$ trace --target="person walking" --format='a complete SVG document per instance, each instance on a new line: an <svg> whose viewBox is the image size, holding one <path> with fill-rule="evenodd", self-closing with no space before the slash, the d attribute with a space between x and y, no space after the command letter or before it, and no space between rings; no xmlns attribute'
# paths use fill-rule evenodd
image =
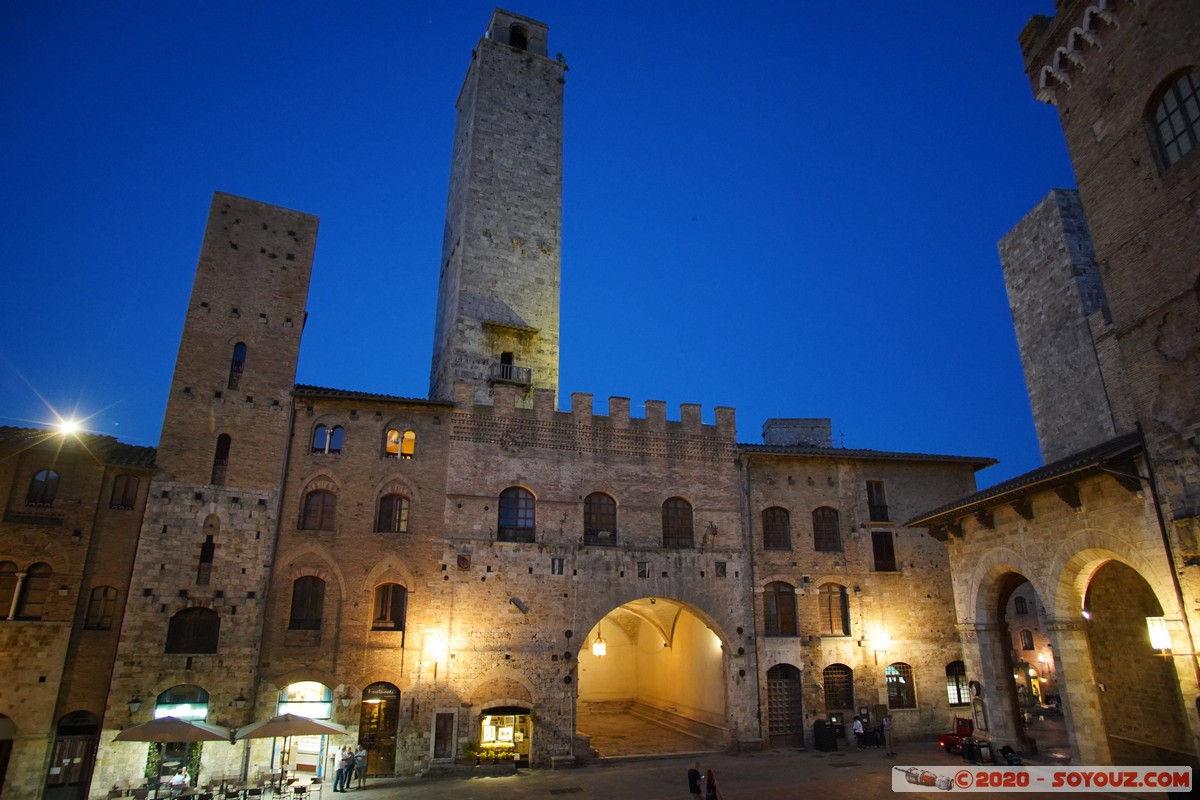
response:
<svg viewBox="0 0 1200 800"><path fill-rule="evenodd" d="M706 771L705 780L705 800L724 800L723 794L719 789L715 775L712 769Z"/></svg>
<svg viewBox="0 0 1200 800"><path fill-rule="evenodd" d="M687 774L688 788L690 794L693 800L702 800L702 783L704 778L700 761L696 761L693 767L689 769Z"/></svg>

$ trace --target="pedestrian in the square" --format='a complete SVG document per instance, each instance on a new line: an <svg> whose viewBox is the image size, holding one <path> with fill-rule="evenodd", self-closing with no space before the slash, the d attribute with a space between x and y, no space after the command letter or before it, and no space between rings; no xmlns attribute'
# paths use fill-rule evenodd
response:
<svg viewBox="0 0 1200 800"><path fill-rule="evenodd" d="M689 769L687 774L688 788L690 794L693 800L702 800L702 784L704 778L700 761L696 761L693 767Z"/></svg>
<svg viewBox="0 0 1200 800"><path fill-rule="evenodd" d="M724 797L718 786L716 778L712 769L708 769L705 776L705 800L724 800Z"/></svg>

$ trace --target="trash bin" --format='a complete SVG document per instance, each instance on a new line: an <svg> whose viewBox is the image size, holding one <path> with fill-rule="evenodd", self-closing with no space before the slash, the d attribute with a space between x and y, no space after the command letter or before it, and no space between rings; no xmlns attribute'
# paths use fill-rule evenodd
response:
<svg viewBox="0 0 1200 800"><path fill-rule="evenodd" d="M979 764L995 764L995 760L990 741L973 737L963 738L962 757L964 762Z"/></svg>
<svg viewBox="0 0 1200 800"><path fill-rule="evenodd" d="M829 724L825 719L819 719L814 722L813 729L814 745L818 751L825 752L833 752L837 750L837 729Z"/></svg>

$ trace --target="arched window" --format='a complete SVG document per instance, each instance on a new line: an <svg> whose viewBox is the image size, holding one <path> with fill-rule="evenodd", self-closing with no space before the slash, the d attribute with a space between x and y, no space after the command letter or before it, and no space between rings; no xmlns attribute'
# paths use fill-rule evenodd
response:
<svg viewBox="0 0 1200 800"><path fill-rule="evenodd" d="M402 432L398 429L393 428L386 431L385 442L385 457L394 459L411 460L415 452L415 442L416 436L415 431L409 429Z"/></svg>
<svg viewBox="0 0 1200 800"><path fill-rule="evenodd" d="M197 572L196 583L199 585L207 585L210 583L215 553L215 545L214 535L208 534L205 539L201 544L200 555L197 567Z"/></svg>
<svg viewBox="0 0 1200 800"><path fill-rule="evenodd" d="M692 505L686 500L679 497L674 497L665 501L662 506L662 522L663 548L690 548L694 546L694 535Z"/></svg>
<svg viewBox="0 0 1200 800"><path fill-rule="evenodd" d="M335 530L336 520L336 495L332 492L325 490L313 490L306 495L301 525L301 529L312 530Z"/></svg>
<svg viewBox="0 0 1200 800"><path fill-rule="evenodd" d="M790 533L790 515L786 509L779 507L766 508L762 513L763 543L764 549L773 550L791 550Z"/></svg>
<svg viewBox="0 0 1200 800"><path fill-rule="evenodd" d="M1014 599L1014 609L1017 614L1028 614L1027 600L1023 597L1019 596Z"/></svg>
<svg viewBox="0 0 1200 800"><path fill-rule="evenodd" d="M964 661L955 661L947 664L945 669L949 706L965 706L970 704L970 695Z"/></svg>
<svg viewBox="0 0 1200 800"><path fill-rule="evenodd" d="M1019 636L1022 650L1030 651L1035 650L1034 645L1033 635L1031 631L1027 629L1023 629L1019 632Z"/></svg>
<svg viewBox="0 0 1200 800"><path fill-rule="evenodd" d="M16 563L9 561L2 561L0 565L0 619L7 619L12 608L18 580L17 575L18 568Z"/></svg>
<svg viewBox="0 0 1200 800"><path fill-rule="evenodd" d="M157 696L154 711L155 718L160 718L164 716L172 716L179 719L204 721L207 717L208 705L210 698L209 693L200 686L188 684L178 684L164 691Z"/></svg>
<svg viewBox="0 0 1200 800"><path fill-rule="evenodd" d="M823 691L827 713L855 708L854 697L853 670L849 667L841 663L830 665L823 670Z"/></svg>
<svg viewBox="0 0 1200 800"><path fill-rule="evenodd" d="M26 576L22 585L17 605L16 619L25 620L40 620L45 612L45 606L49 593L50 579L52 572L49 564L39 562L32 565L26 570Z"/></svg>
<svg viewBox="0 0 1200 800"><path fill-rule="evenodd" d="M330 428L322 424L315 427L313 434L311 450L312 454L329 455L336 455L342 453L344 437L344 430L340 425Z"/></svg>
<svg viewBox="0 0 1200 800"><path fill-rule="evenodd" d="M231 448L231 437L227 434L218 435L214 457L211 481L211 485L218 486L225 484Z"/></svg>
<svg viewBox="0 0 1200 800"><path fill-rule="evenodd" d="M827 583L820 586L818 594L819 604L819 633L823 636L850 636L850 620L848 594L845 586L832 583Z"/></svg>
<svg viewBox="0 0 1200 800"><path fill-rule="evenodd" d="M526 28L521 25L514 24L510 27L509 36L509 44L516 49L523 51L527 50L528 46L528 34Z"/></svg>
<svg viewBox="0 0 1200 800"><path fill-rule="evenodd" d="M232 356L227 387L229 389L237 389L244 369L246 354L246 345L240 342L235 345Z"/></svg>
<svg viewBox="0 0 1200 800"><path fill-rule="evenodd" d="M814 546L815 550L825 552L840 552L842 548L840 529L839 515L836 509L829 507L819 507L812 512L813 524Z"/></svg>
<svg viewBox="0 0 1200 800"><path fill-rule="evenodd" d="M407 591L404 586L393 583L387 583L376 586L374 598L374 610L372 626L373 630L404 630L405 622Z"/></svg>
<svg viewBox="0 0 1200 800"><path fill-rule="evenodd" d="M133 510L136 504L139 485L139 481L136 476L125 474L114 477L110 501L110 509L125 511Z"/></svg>
<svg viewBox="0 0 1200 800"><path fill-rule="evenodd" d="M375 530L379 532L396 533L408 533L410 503L408 498L400 494L388 494L379 499Z"/></svg>
<svg viewBox="0 0 1200 800"><path fill-rule="evenodd" d="M895 662L887 666L885 673L888 695L888 704L890 709L916 708L915 687L911 665L901 662Z"/></svg>
<svg viewBox="0 0 1200 800"><path fill-rule="evenodd" d="M57 493L59 482L59 476L57 472L47 469L38 471L30 482L25 503L26 507L43 508L48 508L52 506Z"/></svg>
<svg viewBox="0 0 1200 800"><path fill-rule="evenodd" d="M530 542L535 541L535 498L528 490L518 487L512 487L502 491L499 497L497 537L499 541Z"/></svg>
<svg viewBox="0 0 1200 800"><path fill-rule="evenodd" d="M592 545L615 545L616 541L617 504L614 498L607 494L600 492L594 492L586 496L584 504L584 526L585 544Z"/></svg>
<svg viewBox="0 0 1200 800"><path fill-rule="evenodd" d="M165 652L169 654L209 654L216 653L219 638L220 618L217 612L211 609L196 607L192 607L180 611L173 615L169 623Z"/></svg>
<svg viewBox="0 0 1200 800"><path fill-rule="evenodd" d="M90 630L111 630L115 616L117 599L117 589L110 586L97 586L92 589L85 619L84 628Z"/></svg>
<svg viewBox="0 0 1200 800"><path fill-rule="evenodd" d="M794 587L784 582L771 582L765 587L763 594L764 618L764 632L766 636L797 636L796 600Z"/></svg>
<svg viewBox="0 0 1200 800"><path fill-rule="evenodd" d="M1162 90L1154 106L1150 121L1155 134L1155 142L1163 167L1169 167L1181 159L1200 144L1200 73L1193 71L1180 76Z"/></svg>
<svg viewBox="0 0 1200 800"><path fill-rule="evenodd" d="M325 581L315 576L302 576L294 581L289 624L289 630L320 630L322 621L325 589Z"/></svg>

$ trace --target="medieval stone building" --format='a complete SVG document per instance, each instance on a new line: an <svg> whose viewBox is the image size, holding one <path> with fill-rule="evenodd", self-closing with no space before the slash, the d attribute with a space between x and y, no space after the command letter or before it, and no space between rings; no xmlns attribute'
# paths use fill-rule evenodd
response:
<svg viewBox="0 0 1200 800"><path fill-rule="evenodd" d="M814 721L890 713L901 737L929 735L971 706L968 676L982 688L975 709L991 736L1019 736L1004 608L1035 596L1083 758L1123 757L1116 746L1089 749L1078 732L1103 720L1111 737L1137 738L1113 723L1096 680L1141 687L1178 733L1196 727L1178 692L1196 696L1187 612L1188 504L1195 502L1195 397L1158 388L1195 384L1195 270L1168 250L1194 254L1195 124L1163 145L1142 127L1168 95L1190 85L1197 13L1182 0L1146 0L1113 8L1071 3L1054 21L1034 21L1022 39L1036 86L1057 97L1072 146L1106 300L1083 268L1087 247L1059 247L1047 231L1079 232L1070 194L1058 194L1028 246L1005 242L1006 272L1049 284L1059 268L1092 316L1064 312L1050 324L1073 326L1075 347L1099 366L1069 360L1080 382L1107 390L1052 424L1065 431L1085 413L1112 412L1075 437L1046 469L975 496L974 473L990 459L833 448L827 420L769 420L761 444L739 443L733 409L717 408L707 424L698 405L645 401L645 417L632 417L630 400L575 393L560 408L558 391L563 63L550 57L545 24L497 9L475 50L459 97L428 400L294 384L318 228L315 217L220 193L211 203L157 456L104 439L9 432L4 447L5 516L0 531L0 597L10 608L2 633L6 655L38 644L39 659L6 657L0 692L0 786L19 797L91 797L148 772L146 744L113 741L127 727L167 713L234 727L289 711L346 725L350 735L239 742L165 746L167 762L191 763L201 778L254 776L280 766L317 776L328 770L333 748L362 742L373 774L415 773L451 764L480 747L538 766L596 756L604 714L630 715L686 733L695 748L751 749L809 744ZM1113 641L1128 649L1145 616L1163 616L1174 637L1171 658L1095 659ZM1128 185L1140 178L1142 226L1104 198L1108 171ZM1046 409L1082 395L1048 377ZM1021 347L1055 334L1033 324ZM1135 292L1149 273L1163 293ZM1129 596L1156 613L1129 616ZM1082 70L1089 57L1119 69ZM1155 455L1145 459L1136 421ZM1120 377L1129 400L1108 387Z"/></svg>
<svg viewBox="0 0 1200 800"><path fill-rule="evenodd" d="M1039 677L1054 680L1062 699L1072 755L1082 763L1197 763L1198 701L1197 610L1200 606L1200 439L1200 218L1196 215L1200 184L1200 7L1186 0L1058 2L1055 18L1034 17L1020 37L1035 96L1057 107L1079 184L1078 191L1055 190L1000 243L1001 257L1045 467L911 520L947 543L968 673L979 687L975 722L997 740L1029 739L1019 712L1024 668L1013 656L1013 637L1033 630L1015 604L1038 608L1047 642L1030 650L1053 655Z"/></svg>

